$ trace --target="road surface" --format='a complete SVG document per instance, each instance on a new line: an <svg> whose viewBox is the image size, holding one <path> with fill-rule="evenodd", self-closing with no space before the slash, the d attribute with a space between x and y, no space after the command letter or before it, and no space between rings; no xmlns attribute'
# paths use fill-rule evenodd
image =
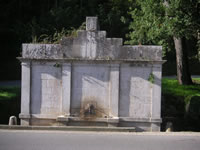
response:
<svg viewBox="0 0 200 150"><path fill-rule="evenodd" d="M58 131L28 131L6 130L0 130L0 150L200 150L200 134L196 133L186 134L177 134L169 133L171 134L155 133L123 133L87 132Z"/></svg>

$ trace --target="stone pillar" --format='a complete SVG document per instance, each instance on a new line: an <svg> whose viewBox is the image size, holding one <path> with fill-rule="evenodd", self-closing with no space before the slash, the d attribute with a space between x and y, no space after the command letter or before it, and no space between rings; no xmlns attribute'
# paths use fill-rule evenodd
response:
<svg viewBox="0 0 200 150"><path fill-rule="evenodd" d="M70 116L70 112L71 100L71 63L63 63L62 68L62 111L65 116Z"/></svg>
<svg viewBox="0 0 200 150"><path fill-rule="evenodd" d="M153 86L152 101L152 123L153 121L152 126L152 131L160 131L160 123L162 122L161 117L161 78L162 74L161 76L162 65L160 64L154 64L153 67L154 82Z"/></svg>
<svg viewBox="0 0 200 150"><path fill-rule="evenodd" d="M31 97L30 93L31 87L31 63L29 62L22 62L21 64L22 68L22 72L21 87L21 112L19 116L21 120L21 125L30 125L30 105Z"/></svg>
<svg viewBox="0 0 200 150"><path fill-rule="evenodd" d="M110 104L111 114L114 118L118 118L119 116L119 69L120 65L118 64L111 64L110 79Z"/></svg>

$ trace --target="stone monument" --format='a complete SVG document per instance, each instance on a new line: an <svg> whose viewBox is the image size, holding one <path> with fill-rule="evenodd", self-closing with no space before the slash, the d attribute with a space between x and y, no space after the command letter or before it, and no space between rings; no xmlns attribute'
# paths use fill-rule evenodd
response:
<svg viewBox="0 0 200 150"><path fill-rule="evenodd" d="M19 116L21 120L21 125L45 125L52 126L56 125L63 126L67 125L82 126L102 126L135 127L139 131L160 131L161 117L161 90L162 54L162 46L135 46L123 45L122 38L106 38L106 31L99 31L98 21L98 17L86 17L86 30L79 30L76 37L63 37L59 44L22 44L22 57L19 58L22 66L22 78L21 111Z"/></svg>

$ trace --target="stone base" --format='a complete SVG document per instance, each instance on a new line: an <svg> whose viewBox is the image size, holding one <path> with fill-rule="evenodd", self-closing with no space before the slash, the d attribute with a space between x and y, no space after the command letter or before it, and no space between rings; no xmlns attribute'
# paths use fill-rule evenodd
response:
<svg viewBox="0 0 200 150"><path fill-rule="evenodd" d="M160 132L160 129L161 123L157 123L145 122L120 122L119 126L122 127L134 127L136 128L136 132L145 132L143 131L150 132Z"/></svg>
<svg viewBox="0 0 200 150"><path fill-rule="evenodd" d="M141 132L145 131L152 132L159 132L160 130L161 125L162 121L161 117L160 119L143 118L133 118L121 117L120 119L119 126L122 127L135 127L137 132Z"/></svg>
<svg viewBox="0 0 200 150"><path fill-rule="evenodd" d="M119 122L119 118L94 118L96 119L92 118L93 119L89 118L82 119L78 117L59 117L57 120L57 121L70 126L108 126L117 127ZM67 123L64 123L65 122Z"/></svg>
<svg viewBox="0 0 200 150"><path fill-rule="evenodd" d="M21 119L20 122L21 125L26 126L30 125L30 119Z"/></svg>
<svg viewBox="0 0 200 150"><path fill-rule="evenodd" d="M54 117L50 118L44 118L44 116L43 116L39 118L33 117L29 119L25 118L21 118L21 125L25 125L42 126L96 126L115 127L135 127L137 132L147 131L152 132L158 132L160 131L160 127L162 120L160 119L155 119L139 118L141 119L121 117L119 118L96 118L92 120L84 120L78 117L68 117L60 116L56 118Z"/></svg>
<svg viewBox="0 0 200 150"><path fill-rule="evenodd" d="M21 114L23 113L19 114L20 122L20 124L26 126L30 125L30 114Z"/></svg>

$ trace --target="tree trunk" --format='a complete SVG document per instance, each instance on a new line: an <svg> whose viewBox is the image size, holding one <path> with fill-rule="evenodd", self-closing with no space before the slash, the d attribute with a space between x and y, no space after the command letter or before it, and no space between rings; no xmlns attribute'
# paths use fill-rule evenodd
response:
<svg viewBox="0 0 200 150"><path fill-rule="evenodd" d="M200 30L197 34L197 47L198 45L197 52L198 59L200 62Z"/></svg>
<svg viewBox="0 0 200 150"><path fill-rule="evenodd" d="M176 51L176 55L177 71L177 77L179 84L183 85L187 85L192 84L192 81L189 69L188 58L186 45L185 38L178 38L174 37L174 42Z"/></svg>

